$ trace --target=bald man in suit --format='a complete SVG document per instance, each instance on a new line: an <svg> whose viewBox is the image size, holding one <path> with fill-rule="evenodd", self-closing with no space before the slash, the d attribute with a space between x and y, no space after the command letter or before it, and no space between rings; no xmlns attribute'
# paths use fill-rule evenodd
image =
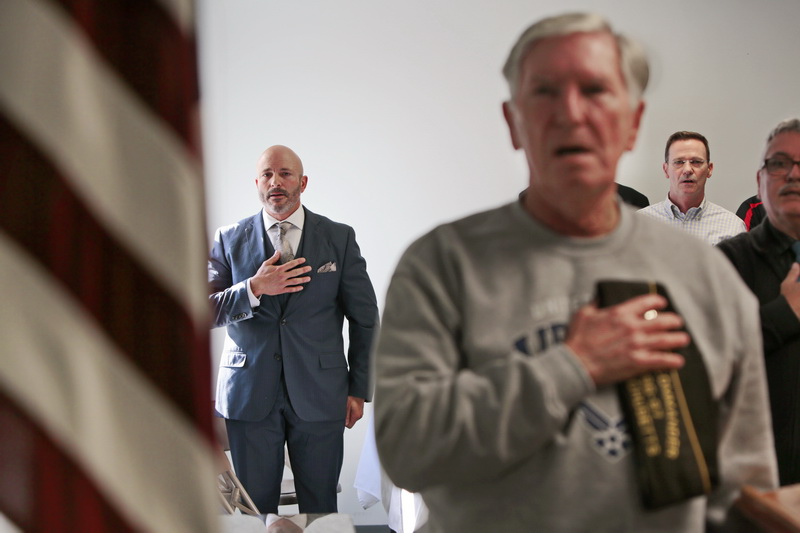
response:
<svg viewBox="0 0 800 533"><path fill-rule="evenodd" d="M264 151L258 161L256 185L263 209L252 216L217 230L208 265L214 327L226 327L226 336L217 379L216 408L226 421L234 469L262 513L277 513L284 462L284 443L288 449L301 514L337 512L337 484L343 460L343 430L362 418L364 402L369 399L369 351L378 320L377 300L352 228L316 214L301 205L300 197L308 182L300 158L286 146L273 146ZM349 324L349 350L345 357L343 330L344 317Z"/></svg>

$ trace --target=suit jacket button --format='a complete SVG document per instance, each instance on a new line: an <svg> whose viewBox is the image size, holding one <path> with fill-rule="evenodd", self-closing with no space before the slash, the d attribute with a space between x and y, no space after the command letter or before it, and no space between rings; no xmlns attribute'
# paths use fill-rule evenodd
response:
<svg viewBox="0 0 800 533"><path fill-rule="evenodd" d="M282 360L282 356L279 354L274 354L274 356L275 360L280 361Z"/></svg>
<svg viewBox="0 0 800 533"><path fill-rule="evenodd" d="M287 322L286 319L282 319L280 323L282 326L286 325Z"/></svg>

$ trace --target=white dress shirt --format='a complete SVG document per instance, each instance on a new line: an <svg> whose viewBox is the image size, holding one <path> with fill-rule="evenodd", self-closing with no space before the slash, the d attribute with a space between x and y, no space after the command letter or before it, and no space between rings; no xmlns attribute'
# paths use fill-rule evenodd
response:
<svg viewBox="0 0 800 533"><path fill-rule="evenodd" d="M286 237L293 251L297 253L302 235L302 231L305 219L305 212L301 204L289 217L284 220L292 224L286 231ZM276 223L281 222L270 215L262 208L262 217L267 238L270 238L269 228ZM246 283L247 291L251 307L255 308L261 303L258 297L254 295L250 286L250 278ZM274 248L276 243L272 243Z"/></svg>

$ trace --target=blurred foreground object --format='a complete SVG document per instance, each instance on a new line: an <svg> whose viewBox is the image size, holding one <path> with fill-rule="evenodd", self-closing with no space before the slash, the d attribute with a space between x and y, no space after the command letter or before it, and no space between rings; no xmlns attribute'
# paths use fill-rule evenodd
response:
<svg viewBox="0 0 800 533"><path fill-rule="evenodd" d="M0 425L0 511L23 531L137 531L202 532L215 530L218 525L211 437L210 380L205 272L206 247L204 201L196 118L198 99L192 0L60 0L4 0L0 6L0 70L0 156L0 286L5 298L0 314Z"/></svg>

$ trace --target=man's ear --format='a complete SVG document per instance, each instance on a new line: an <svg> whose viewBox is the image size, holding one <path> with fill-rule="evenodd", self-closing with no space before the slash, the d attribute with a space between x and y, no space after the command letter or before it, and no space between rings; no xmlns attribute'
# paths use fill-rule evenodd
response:
<svg viewBox="0 0 800 533"><path fill-rule="evenodd" d="M507 124L510 133L512 144L515 150L522 148L520 144L517 137L514 119L513 115L513 111L511 108L513 104L509 101L505 101L502 105L503 114Z"/></svg>
<svg viewBox="0 0 800 533"><path fill-rule="evenodd" d="M666 162L662 164L662 168L665 176L669 181L668 167L669 163Z"/></svg>
<svg viewBox="0 0 800 533"><path fill-rule="evenodd" d="M645 108L645 104L644 100L640 100L634 113L632 126L631 131L626 148L628 151L633 150L637 138L642 116Z"/></svg>
<svg viewBox="0 0 800 533"><path fill-rule="evenodd" d="M300 182L301 188L301 192L304 192L307 185L308 179L307 175L303 175L301 178Z"/></svg>
<svg viewBox="0 0 800 533"><path fill-rule="evenodd" d="M761 175L760 171L756 171L757 192L757 198L763 202L763 199L761 195Z"/></svg>

